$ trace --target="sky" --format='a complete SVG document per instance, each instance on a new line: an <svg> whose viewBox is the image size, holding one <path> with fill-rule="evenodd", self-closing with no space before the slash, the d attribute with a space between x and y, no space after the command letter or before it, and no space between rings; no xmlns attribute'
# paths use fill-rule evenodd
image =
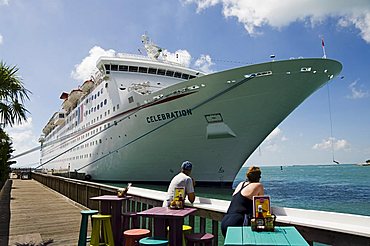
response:
<svg viewBox="0 0 370 246"><path fill-rule="evenodd" d="M327 58L339 60L343 65L342 73L307 99L273 131L247 161L245 165L333 164L333 158L340 163L362 163L370 158L370 0L259 0L257 5L253 0L174 0L170 1L154 0L149 1L133 0L32 0L0 0L0 59L8 65L19 67L18 73L27 89L31 91L30 100L24 103L29 112L28 122L6 129L13 141L15 155L38 145L38 140L44 126L55 111L59 111L62 102L59 97L63 91L69 92L89 77L99 55L116 55L120 53L138 54L142 50L140 37L146 32L155 43L166 50L170 56L178 52L183 63L193 68L209 73L255 63L270 61L270 55L275 55L277 61L294 57L323 57L321 40L324 39ZM39 151L17 159L17 166L35 165L39 160Z"/></svg>

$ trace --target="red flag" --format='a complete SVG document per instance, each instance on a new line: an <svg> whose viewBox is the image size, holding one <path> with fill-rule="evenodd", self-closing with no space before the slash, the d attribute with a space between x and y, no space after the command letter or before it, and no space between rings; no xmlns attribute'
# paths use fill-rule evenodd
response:
<svg viewBox="0 0 370 246"><path fill-rule="evenodd" d="M324 39L322 39L322 47L326 46L324 44Z"/></svg>

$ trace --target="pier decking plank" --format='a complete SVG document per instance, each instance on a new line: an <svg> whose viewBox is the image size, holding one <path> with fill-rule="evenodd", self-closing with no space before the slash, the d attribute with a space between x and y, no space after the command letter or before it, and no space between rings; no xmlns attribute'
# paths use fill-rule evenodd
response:
<svg viewBox="0 0 370 246"><path fill-rule="evenodd" d="M32 242L37 244L47 240L52 239L53 243L48 245L77 245L79 233L81 217L80 211L84 208L58 193L55 192L34 180L23 180L15 179L12 186L10 207L11 213L10 220L9 241L9 245L14 245L17 243L27 243Z"/></svg>

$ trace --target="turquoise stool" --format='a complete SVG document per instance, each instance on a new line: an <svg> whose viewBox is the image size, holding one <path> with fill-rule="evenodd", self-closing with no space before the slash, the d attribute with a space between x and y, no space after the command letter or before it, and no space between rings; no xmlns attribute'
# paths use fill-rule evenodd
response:
<svg viewBox="0 0 370 246"><path fill-rule="evenodd" d="M90 237L87 237L88 223L88 217L93 215L98 214L99 211L97 210L82 210L81 213L82 217L81 220L80 231L79 235L78 246L86 246L86 244L89 240L90 242ZM91 224L92 222L92 217L91 219Z"/></svg>
<svg viewBox="0 0 370 246"><path fill-rule="evenodd" d="M168 240L163 238L149 237L145 237L147 238L143 238L139 240L139 245L150 245L163 246L167 246L169 242L168 241Z"/></svg>

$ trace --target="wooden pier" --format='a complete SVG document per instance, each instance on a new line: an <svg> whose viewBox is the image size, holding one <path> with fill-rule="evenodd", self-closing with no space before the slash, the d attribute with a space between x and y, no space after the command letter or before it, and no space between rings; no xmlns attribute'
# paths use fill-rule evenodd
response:
<svg viewBox="0 0 370 246"><path fill-rule="evenodd" d="M10 219L8 245L24 244L32 242L36 245L49 240L54 241L49 245L77 245L79 235L81 216L80 211L86 208L74 202L61 194L56 192L34 180L27 180L13 179L13 183L11 188L10 211ZM0 245L7 245L0 243Z"/></svg>

